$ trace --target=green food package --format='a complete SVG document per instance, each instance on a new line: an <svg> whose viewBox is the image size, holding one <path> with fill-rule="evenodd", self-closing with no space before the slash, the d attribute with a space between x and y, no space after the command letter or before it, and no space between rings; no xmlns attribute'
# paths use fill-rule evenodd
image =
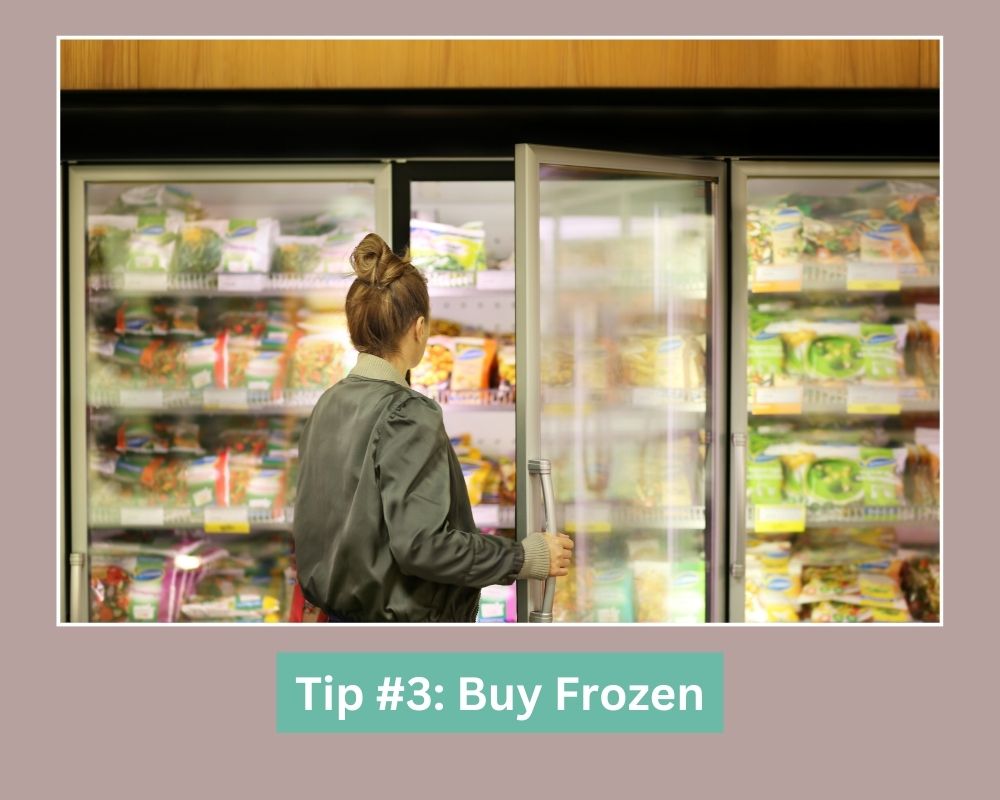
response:
<svg viewBox="0 0 1000 800"><path fill-rule="evenodd" d="M126 270L133 272L167 272L173 270L175 252L181 221L180 216L175 212L161 212L138 215L137 229L132 233L129 242Z"/></svg>
<svg viewBox="0 0 1000 800"><path fill-rule="evenodd" d="M705 619L705 563L699 560L682 561L671 563L667 603L668 603L668 621L672 623L689 624L703 623Z"/></svg>
<svg viewBox="0 0 1000 800"><path fill-rule="evenodd" d="M634 622L633 589L633 577L630 569L615 567L598 568L594 573L591 593L594 621L608 623Z"/></svg>
<svg viewBox="0 0 1000 800"><path fill-rule="evenodd" d="M812 506L835 506L858 505L881 507L900 506L904 501L904 477L907 455L907 448L867 448L851 446L806 446L813 458L807 469L805 486L807 503Z"/></svg>
<svg viewBox="0 0 1000 800"><path fill-rule="evenodd" d="M324 268L323 257L324 236L280 236L276 239L275 262L275 271L284 273L301 274L324 272L329 271Z"/></svg>
<svg viewBox="0 0 1000 800"><path fill-rule="evenodd" d="M93 273L122 271L126 269L129 253L129 243L133 232L138 227L138 218L134 215L93 215L88 218L87 249L87 269Z"/></svg>
<svg viewBox="0 0 1000 800"><path fill-rule="evenodd" d="M751 332L748 342L747 356L748 360L748 379L751 385L774 385L776 376L785 374L785 348L784 341L779 333L765 329L755 333Z"/></svg>
<svg viewBox="0 0 1000 800"><path fill-rule="evenodd" d="M203 220L202 221L188 222L181 226L179 239L177 268L179 272L186 273L204 274L216 272L221 264L224 241L229 225L227 220Z"/></svg>
<svg viewBox="0 0 1000 800"><path fill-rule="evenodd" d="M862 324L861 329L862 342L861 349L865 378L875 381L898 381L905 377L905 365L904 354L909 327L905 324L888 325Z"/></svg>
<svg viewBox="0 0 1000 800"><path fill-rule="evenodd" d="M233 219L229 221L224 241L219 271L226 273L266 273L270 271L272 250L275 236L278 226L275 220L267 218L260 219Z"/></svg>
<svg viewBox="0 0 1000 800"><path fill-rule="evenodd" d="M459 227L415 219L410 220L410 249L411 263L425 271L479 271L486 269L485 246L485 232L480 224L472 223Z"/></svg>

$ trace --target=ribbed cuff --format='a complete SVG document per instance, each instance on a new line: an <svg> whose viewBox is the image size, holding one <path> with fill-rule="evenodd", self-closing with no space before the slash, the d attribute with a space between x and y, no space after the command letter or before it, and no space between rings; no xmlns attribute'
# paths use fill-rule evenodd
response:
<svg viewBox="0 0 1000 800"><path fill-rule="evenodd" d="M549 549L543 533L531 533L521 542L525 555L524 562L518 575L517 579L546 579L549 574Z"/></svg>

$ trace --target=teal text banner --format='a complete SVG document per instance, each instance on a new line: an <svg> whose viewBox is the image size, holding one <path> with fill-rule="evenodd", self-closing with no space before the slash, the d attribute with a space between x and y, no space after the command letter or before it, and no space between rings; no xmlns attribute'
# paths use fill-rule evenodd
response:
<svg viewBox="0 0 1000 800"><path fill-rule="evenodd" d="M671 733L719 733L724 728L722 653L576 652L544 653L533 652L311 653L279 652L276 667L276 724L278 733L450 732Z"/></svg>

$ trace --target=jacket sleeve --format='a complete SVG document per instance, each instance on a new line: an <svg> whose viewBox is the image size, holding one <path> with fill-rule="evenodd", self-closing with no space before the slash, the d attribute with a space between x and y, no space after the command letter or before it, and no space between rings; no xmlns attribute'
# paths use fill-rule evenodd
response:
<svg viewBox="0 0 1000 800"><path fill-rule="evenodd" d="M495 584L509 584L516 578L524 563L524 548L503 538L453 528L448 522L451 486L447 440L439 410L431 401L411 395L387 415L376 442L375 459L390 550L400 570L405 574L440 583L479 588Z"/></svg>

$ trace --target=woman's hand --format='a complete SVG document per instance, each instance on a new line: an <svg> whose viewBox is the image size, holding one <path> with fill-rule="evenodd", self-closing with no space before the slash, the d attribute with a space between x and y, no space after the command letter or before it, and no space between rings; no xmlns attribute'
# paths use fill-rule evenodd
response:
<svg viewBox="0 0 1000 800"><path fill-rule="evenodd" d="M554 534L544 533L549 553L549 577L559 577L567 575L572 556L572 551L575 545L574 541L564 533Z"/></svg>

